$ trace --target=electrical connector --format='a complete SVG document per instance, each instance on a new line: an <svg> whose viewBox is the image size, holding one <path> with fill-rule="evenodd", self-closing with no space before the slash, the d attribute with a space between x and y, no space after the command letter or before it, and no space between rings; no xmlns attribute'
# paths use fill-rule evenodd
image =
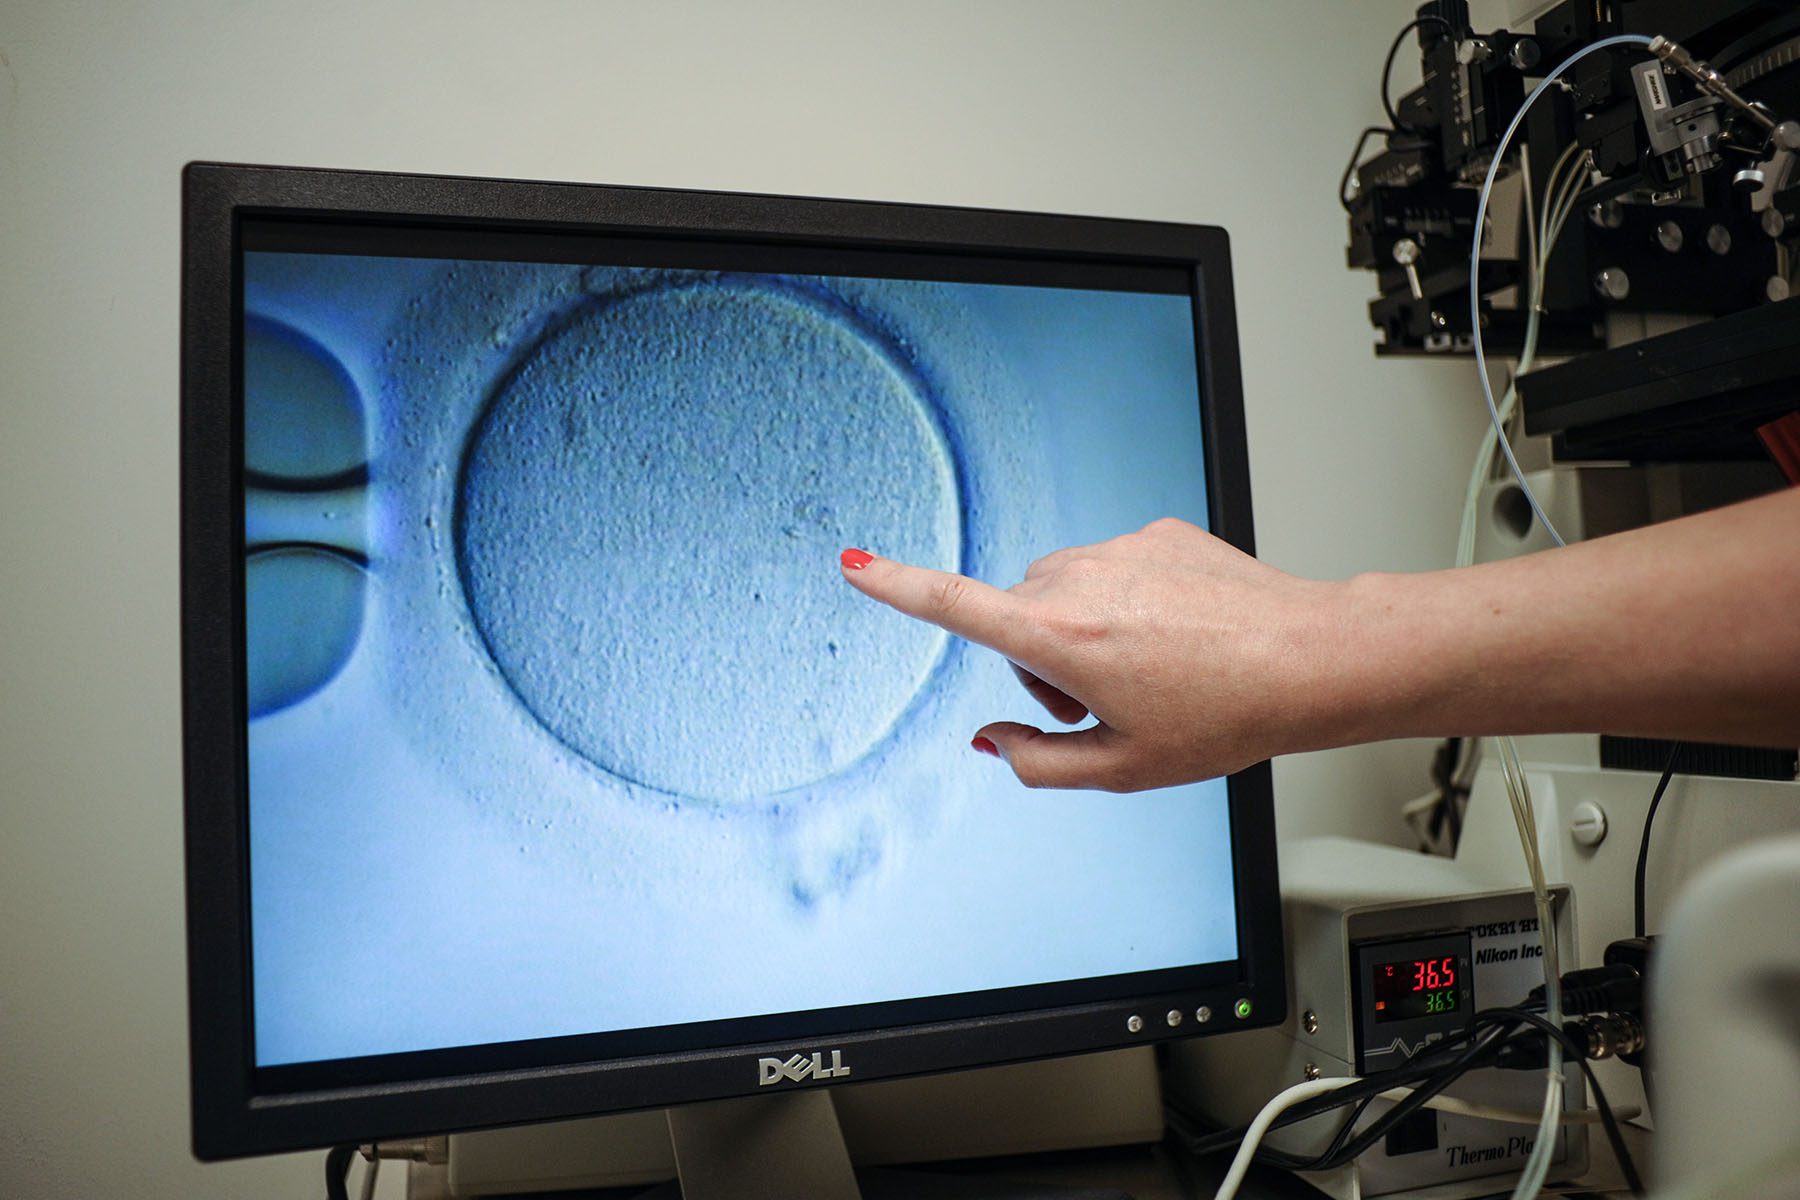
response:
<svg viewBox="0 0 1800 1200"><path fill-rule="evenodd" d="M1643 979L1640 973L1627 963L1611 965L1568 972L1561 976L1564 1012L1571 1015L1599 1013L1635 1013L1641 1010L1644 996ZM1543 1004L1544 990L1541 985L1528 994L1527 1007Z"/></svg>
<svg viewBox="0 0 1800 1200"><path fill-rule="evenodd" d="M1645 1030L1641 1021L1634 1015L1621 1013L1608 1013L1589 1016L1565 1026L1578 1037L1585 1037L1586 1057L1595 1060L1618 1057L1624 1060L1641 1053L1645 1046Z"/></svg>
<svg viewBox="0 0 1800 1200"><path fill-rule="evenodd" d="M1646 998L1645 984L1654 938L1632 938L1613 942L1606 950L1602 966L1567 972L1560 977L1564 1011L1571 1016L1600 1013L1627 1014L1643 1018ZM1524 1007L1538 1009L1544 1004L1544 989L1541 984L1528 994Z"/></svg>
<svg viewBox="0 0 1800 1200"><path fill-rule="evenodd" d="M1621 1013L1602 1013L1583 1016L1564 1023L1562 1027L1589 1060L1598 1060L1616 1057L1627 1062L1642 1053L1646 1043L1644 1025L1635 1015ZM1542 1070L1548 1065L1548 1040L1540 1036L1514 1039L1499 1047L1490 1065L1506 1070Z"/></svg>

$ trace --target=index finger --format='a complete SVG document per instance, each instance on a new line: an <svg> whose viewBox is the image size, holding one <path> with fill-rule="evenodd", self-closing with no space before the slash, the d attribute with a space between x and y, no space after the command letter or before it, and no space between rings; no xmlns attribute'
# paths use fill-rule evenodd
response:
<svg viewBox="0 0 1800 1200"><path fill-rule="evenodd" d="M961 575L909 565L871 555L864 551L847 549L839 556L845 578L863 593L907 615L932 623L954 634L1001 652L1010 658L1029 657L1029 623L1025 620L1027 603L1011 593Z"/></svg>

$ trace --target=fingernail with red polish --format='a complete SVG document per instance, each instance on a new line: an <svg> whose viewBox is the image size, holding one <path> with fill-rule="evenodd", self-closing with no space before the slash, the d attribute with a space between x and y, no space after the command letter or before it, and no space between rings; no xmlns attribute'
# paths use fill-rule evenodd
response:
<svg viewBox="0 0 1800 1200"><path fill-rule="evenodd" d="M972 739L971 744L972 748L980 752L997 758L1001 756L995 743L983 736L977 736Z"/></svg>
<svg viewBox="0 0 1800 1200"><path fill-rule="evenodd" d="M842 551L840 557L841 564L847 569L856 570L862 569L872 562L874 556L860 549L848 548Z"/></svg>

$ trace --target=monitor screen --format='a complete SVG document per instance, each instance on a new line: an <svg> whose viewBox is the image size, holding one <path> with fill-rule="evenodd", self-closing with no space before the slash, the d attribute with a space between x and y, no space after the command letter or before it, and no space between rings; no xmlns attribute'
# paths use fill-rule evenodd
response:
<svg viewBox="0 0 1800 1200"><path fill-rule="evenodd" d="M280 1094L813 1040L1246 985L1247 867L1232 780L1135 795L1033 791L968 746L973 730L996 719L1046 723L1001 657L874 604L842 582L836 558L846 545L1007 585L1051 549L1110 539L1164 515L1217 524L1204 301L1194 262L970 248L543 225L468 225L263 212L235 220L231 297L235 652L244 1065L253 1094ZM657 1102L655 1087L585 1107Z"/></svg>

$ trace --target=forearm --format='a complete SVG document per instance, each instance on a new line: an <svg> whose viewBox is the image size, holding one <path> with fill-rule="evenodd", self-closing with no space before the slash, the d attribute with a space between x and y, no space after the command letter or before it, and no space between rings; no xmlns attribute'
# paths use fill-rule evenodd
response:
<svg viewBox="0 0 1800 1200"><path fill-rule="evenodd" d="M1409 576L1363 575L1344 586L1342 615L1329 635L1346 648L1330 702L1338 713L1322 718L1321 733L1333 745L1385 737L1589 732L1776 745L1800 745L1800 488L1754 501L1549 552L1457 570Z"/></svg>

